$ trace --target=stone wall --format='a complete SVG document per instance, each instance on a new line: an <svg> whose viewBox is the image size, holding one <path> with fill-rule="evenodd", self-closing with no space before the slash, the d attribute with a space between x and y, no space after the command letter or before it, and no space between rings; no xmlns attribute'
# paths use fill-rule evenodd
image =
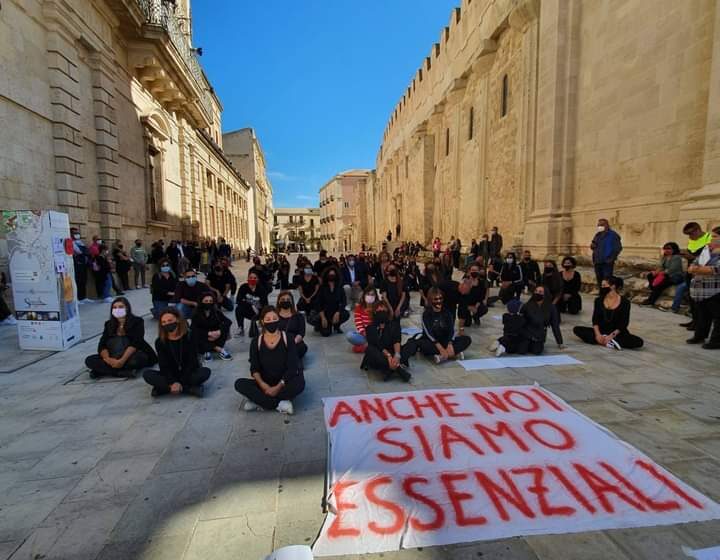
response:
<svg viewBox="0 0 720 560"><path fill-rule="evenodd" d="M670 240L682 240L682 224L694 219L706 227L717 224L720 192L720 0L675 1L657 0L651 10L643 0L567 2L563 0L462 0L392 112L378 154L373 190L375 207L368 242L376 244L401 221L403 238L427 242L434 237L458 236L466 243L497 224L508 244L528 246L538 253L587 254L597 219L606 216L623 237L626 257L655 257L659 246Z"/></svg>

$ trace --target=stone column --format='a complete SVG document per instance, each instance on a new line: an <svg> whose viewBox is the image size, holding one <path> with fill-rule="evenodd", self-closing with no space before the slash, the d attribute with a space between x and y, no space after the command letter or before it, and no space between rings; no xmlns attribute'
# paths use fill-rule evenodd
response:
<svg viewBox="0 0 720 560"><path fill-rule="evenodd" d="M711 51L712 57L710 68L709 90L707 104L707 115L703 164L702 187L689 195L687 203L681 207L678 220L678 235L683 225L689 221L696 221L708 229L717 225L720 214L720 0L716 0L715 5L713 42Z"/></svg>

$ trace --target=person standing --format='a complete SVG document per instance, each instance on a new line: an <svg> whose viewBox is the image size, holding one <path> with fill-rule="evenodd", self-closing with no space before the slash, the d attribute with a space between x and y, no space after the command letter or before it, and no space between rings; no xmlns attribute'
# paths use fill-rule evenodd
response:
<svg viewBox="0 0 720 560"><path fill-rule="evenodd" d="M85 245L81 238L81 234L79 228L71 228L71 234L73 242L73 254L74 272L77 289L77 297L79 303L87 303L87 285L88 265L90 261L90 254L89 250Z"/></svg>
<svg viewBox="0 0 720 560"><path fill-rule="evenodd" d="M491 235L489 242L489 251L491 259L499 259L502 251L503 245L503 238L498 232L498 227L496 226L492 228Z"/></svg>
<svg viewBox="0 0 720 560"><path fill-rule="evenodd" d="M120 281L122 291L126 291L130 289L129 280L129 272L132 265L131 260L127 253L124 249L124 245L121 243L117 243L115 248L112 253L113 259L115 266L116 272Z"/></svg>
<svg viewBox="0 0 720 560"><path fill-rule="evenodd" d="M696 323L694 336L686 342L690 344L702 344L703 349L720 349L720 227L716 227L712 231L711 241L707 247L709 255L708 261L703 258L704 264L692 264L687 271L694 276L690 286L690 296L695 303ZM711 336L708 342L704 343L707 336ZM714 322L714 327L711 334L711 328Z"/></svg>
<svg viewBox="0 0 720 560"><path fill-rule="evenodd" d="M697 222L689 222L683 228L683 233L688 236L687 250L681 254L688 260L689 265L697 264L701 265L705 265L710 257L708 246L711 240L711 236L710 232L704 232L701 227ZM679 310L683 295L689 288L692 282L692 274L688 272L685 283L680 286L675 295L672 306L674 310ZM690 314L692 318L689 322L679 325L685 327L689 330L695 330L695 303L691 296L689 302Z"/></svg>
<svg viewBox="0 0 720 560"><path fill-rule="evenodd" d="M134 281L136 289L146 288L149 286L146 282L146 269L148 258L148 256L141 239L136 239L134 247L130 250L130 255L134 272Z"/></svg>
<svg viewBox="0 0 720 560"><path fill-rule="evenodd" d="M611 229L607 219L601 218L597 224L597 231L591 243L593 265L595 269L597 283L599 287L603 279L608 277L613 276L615 263L623 248L620 235L615 231Z"/></svg>

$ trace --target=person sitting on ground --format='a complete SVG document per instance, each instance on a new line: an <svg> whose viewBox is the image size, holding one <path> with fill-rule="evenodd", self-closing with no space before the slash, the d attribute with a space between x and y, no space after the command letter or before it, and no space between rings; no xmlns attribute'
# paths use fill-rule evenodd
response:
<svg viewBox="0 0 720 560"><path fill-rule="evenodd" d="M306 330L306 324L305 317L296 310L292 293L286 289L278 295L277 302L280 330L285 332L294 339L297 351L298 358L302 360L308 349L307 345L304 341Z"/></svg>
<svg viewBox="0 0 720 560"><path fill-rule="evenodd" d="M156 354L144 338L145 330L143 319L132 314L131 305L125 297L118 297L111 303L111 315L105 326L97 347L97 353L86 358L85 363L90 372L90 378L95 379L106 376L129 378L135 378L137 370L154 365L157 361Z"/></svg>
<svg viewBox="0 0 720 560"><path fill-rule="evenodd" d="M500 284L499 297L503 304L507 304L510 299L518 299L522 291L524 283L522 270L518 263L514 252L508 252L499 272L499 278Z"/></svg>
<svg viewBox="0 0 720 560"><path fill-rule="evenodd" d="M320 282L319 277L315 274L313 269L308 260L306 260L304 266L302 275L298 282L299 298L297 307L299 311L304 312L309 323L317 311L317 299L320 286Z"/></svg>
<svg viewBox="0 0 720 560"><path fill-rule="evenodd" d="M348 341L353 345L353 351L356 353L363 353L367 344L366 334L366 330L372 321L372 315L374 306L378 299L376 289L368 285L363 291L361 301L354 307L354 314L355 330L348 333L347 336Z"/></svg>
<svg viewBox="0 0 720 560"><path fill-rule="evenodd" d="M388 381L396 373L403 381L408 382L411 377L410 373L405 369L408 365L408 354L409 347L401 348L401 331L399 322L393 319L390 304L384 300L375 303L373 310L373 321L366 329L367 339L367 346L365 350L364 358L361 364L361 370L370 368L380 370L383 374L384 381Z"/></svg>
<svg viewBox="0 0 720 560"><path fill-rule="evenodd" d="M162 312L159 318L159 334L155 344L158 357L159 370L147 369L143 372L143 378L152 387L151 396L155 397L170 393L175 394L183 393L201 398L204 393L203 383L207 381L212 371L206 367L201 367L198 357L198 351L194 339L190 334L185 320L175 308L168 308Z"/></svg>
<svg viewBox="0 0 720 560"><path fill-rule="evenodd" d="M525 317L519 313L523 303L518 299L513 299L508 302L507 307L507 313L503 314L502 320L503 326L503 335L492 344L490 350L496 352L496 356L499 357L506 352L510 354L527 354L529 345L529 339L526 335L525 329L526 323Z"/></svg>
<svg viewBox="0 0 720 560"><path fill-rule="evenodd" d="M529 292L533 291L537 285L541 284L541 274L539 265L532 257L530 250L523 250L523 257L520 266L522 270L524 286Z"/></svg>
<svg viewBox="0 0 720 560"><path fill-rule="evenodd" d="M458 287L459 295L458 317L459 319L459 334L464 335L464 326L480 325L480 318L488 312L487 301L489 292L487 283L485 270L479 265L473 262L468 269L468 272Z"/></svg>
<svg viewBox="0 0 720 560"><path fill-rule="evenodd" d="M304 390L305 382L293 337L280 330L278 313L273 306L266 306L260 311L259 318L262 333L251 341L249 358L251 379L237 379L234 388L247 399L242 408L247 411L276 409L280 413L293 414L294 410L292 400Z"/></svg>
<svg viewBox="0 0 720 560"><path fill-rule="evenodd" d="M635 349L643 346L643 341L640 337L630 334L628 330L631 306L630 301L619 293L623 286L623 280L615 276L611 276L602 280L599 296L595 299L592 320L593 327L576 326L573 330L574 334L584 342L588 344L596 344L617 350L626 349Z"/></svg>
<svg viewBox="0 0 720 560"><path fill-rule="evenodd" d="M409 307L410 294L405 283L404 277L400 272L397 263L393 262L386 269L385 277L379 288L381 296L390 306L391 319L399 323L401 317L403 317Z"/></svg>
<svg viewBox="0 0 720 560"><path fill-rule="evenodd" d="M572 256L566 256L562 262L562 269L561 276L563 284L562 293L557 305L559 313L566 313L574 315L578 314L582 308L582 299L580 293L582 282L580 274L576 271L577 262Z"/></svg>
<svg viewBox="0 0 720 560"><path fill-rule="evenodd" d="M319 290L317 308L319 313L314 326L322 336L327 337L331 335L333 330L338 333L342 333L341 325L349 319L349 313L346 309L347 303L345 297L345 293L340 283L338 269L333 265L325 268L322 279L322 283Z"/></svg>
<svg viewBox="0 0 720 560"><path fill-rule="evenodd" d="M353 255L348 255L345 265L341 269L342 282L347 301L353 303L359 302L363 291L368 285L368 271L363 260L359 260Z"/></svg>
<svg viewBox="0 0 720 560"><path fill-rule="evenodd" d="M226 310L231 312L234 308L234 304L230 296L233 292L233 287L236 283L231 271L224 267L222 261L217 260L206 278L208 285L215 296L215 300Z"/></svg>
<svg viewBox="0 0 720 560"><path fill-rule="evenodd" d="M198 281L196 271L192 269L188 269L184 272L183 281L178 282L175 288L175 292L176 308L186 320L192 316L201 299L202 295L209 291L209 287L203 282Z"/></svg>
<svg viewBox="0 0 720 560"><path fill-rule="evenodd" d="M172 270L170 261L164 257L159 260L159 272L154 275L151 281L151 294L153 306L152 311L153 318L157 319L162 311L169 307L171 301L175 300L175 290L178 282Z"/></svg>
<svg viewBox="0 0 720 560"><path fill-rule="evenodd" d="M685 274L683 270L683 261L678 244L674 242L668 242L662 246L662 259L661 257L659 268L647 274L648 286L651 292L649 297L641 303L643 305L655 305L656 301L668 287L681 284L685 281Z"/></svg>
<svg viewBox="0 0 720 560"><path fill-rule="evenodd" d="M326 250L321 250L319 253L319 259L314 263L313 268L314 272L320 277L324 276L325 269L332 265L332 263L329 259Z"/></svg>
<svg viewBox="0 0 720 560"><path fill-rule="evenodd" d="M686 342L693 344L701 344L710 335L709 341L701 346L705 349L720 349L720 226L712 230L711 240L708 246L709 258L701 260L706 264L693 264L688 271L694 276L690 288L690 295L695 304L696 317L695 335Z"/></svg>
<svg viewBox="0 0 720 560"><path fill-rule="evenodd" d="M283 258L278 269L276 287L283 291L291 289L290 272L290 264L287 260Z"/></svg>
<svg viewBox="0 0 720 560"><path fill-rule="evenodd" d="M561 349L565 348L559 322L559 313L550 296L546 291L544 285L536 287L530 299L522 306L520 313L525 317L526 323L525 329L528 345L528 353L539 355L543 353L547 335L547 326L551 327L557 346Z"/></svg>
<svg viewBox="0 0 720 560"><path fill-rule="evenodd" d="M259 311L264 307L268 305L268 293L264 286L255 272L248 272L247 282L242 284L238 290L236 298L236 307L235 311L238 328L238 336L244 336L244 325L245 319L250 320L250 336L253 337L257 335L257 327L256 322Z"/></svg>
<svg viewBox="0 0 720 560"><path fill-rule="evenodd" d="M544 261L543 272L541 279L541 283L545 288L545 294L552 301L553 305L558 306L563 294L563 280L556 263L552 260L547 259Z"/></svg>
<svg viewBox="0 0 720 560"><path fill-rule="evenodd" d="M423 332L421 336L409 340L407 344L408 348L406 355L413 356L418 350L426 357L432 356L437 365L449 359L464 359L464 350L468 348L471 343L471 338L466 335L455 336L454 325L454 316L445 306L445 298L443 292L437 288L432 288L427 292L428 306L422 315L422 324Z"/></svg>
<svg viewBox="0 0 720 560"><path fill-rule="evenodd" d="M191 333L195 342L198 352L202 354L205 361L211 361L213 351L222 360L231 360L233 356L224 348L230 333L231 321L222 313L216 304L216 300L213 292L206 292L202 297L201 302L193 314L191 326Z"/></svg>

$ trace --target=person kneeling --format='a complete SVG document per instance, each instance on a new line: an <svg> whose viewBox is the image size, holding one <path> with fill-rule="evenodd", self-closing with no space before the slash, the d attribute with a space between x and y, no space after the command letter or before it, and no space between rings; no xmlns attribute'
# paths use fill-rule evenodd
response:
<svg viewBox="0 0 720 560"><path fill-rule="evenodd" d="M162 312L159 318L159 335L155 343L159 364L159 370L147 369L143 372L143 379L153 387L150 395L154 397L170 393L175 394L183 393L201 397L204 393L203 383L210 377L211 370L205 367L201 367L198 358L197 346L188 331L187 323L176 309L168 308Z"/></svg>
<svg viewBox="0 0 720 560"><path fill-rule="evenodd" d="M270 410L274 409L282 413L293 414L292 400L304 390L305 382L297 354L297 350L293 337L279 329L279 315L273 306L266 306L260 311L259 318L262 329L261 334L252 340L250 346L250 372L252 379L237 379L234 388L247 399L243 407L246 411L265 409Z"/></svg>
<svg viewBox="0 0 720 560"><path fill-rule="evenodd" d="M143 318L133 315L129 301L123 297L118 297L111 304L111 317L105 324L103 333L98 344L98 353L87 357L85 363L90 370L90 377L94 379L105 376L132 378L136 377L135 371L153 365L157 362L156 354L144 338L145 331Z"/></svg>
<svg viewBox="0 0 720 560"><path fill-rule="evenodd" d="M231 322L217 307L214 294L209 292L204 294L192 317L191 332L197 348L198 352L202 354L205 361L212 361L212 353L216 352L221 360L231 360L232 356L224 347L229 335Z"/></svg>
<svg viewBox="0 0 720 560"><path fill-rule="evenodd" d="M489 350L496 352L496 356L499 357L506 352L510 354L524 354L528 352L530 340L525 335L526 320L524 316L519 313L523 303L518 299L511 299L507 305L507 313L503 314L502 318L503 328L503 336L493 343Z"/></svg>
<svg viewBox="0 0 720 560"><path fill-rule="evenodd" d="M401 329L398 321L394 320L388 303L384 300L375 304L373 311L373 320L366 330L367 346L362 364L360 369L378 369L383 373L384 381L388 381L395 372L403 381L408 382L412 376L405 369L408 365L408 347L401 348Z"/></svg>

